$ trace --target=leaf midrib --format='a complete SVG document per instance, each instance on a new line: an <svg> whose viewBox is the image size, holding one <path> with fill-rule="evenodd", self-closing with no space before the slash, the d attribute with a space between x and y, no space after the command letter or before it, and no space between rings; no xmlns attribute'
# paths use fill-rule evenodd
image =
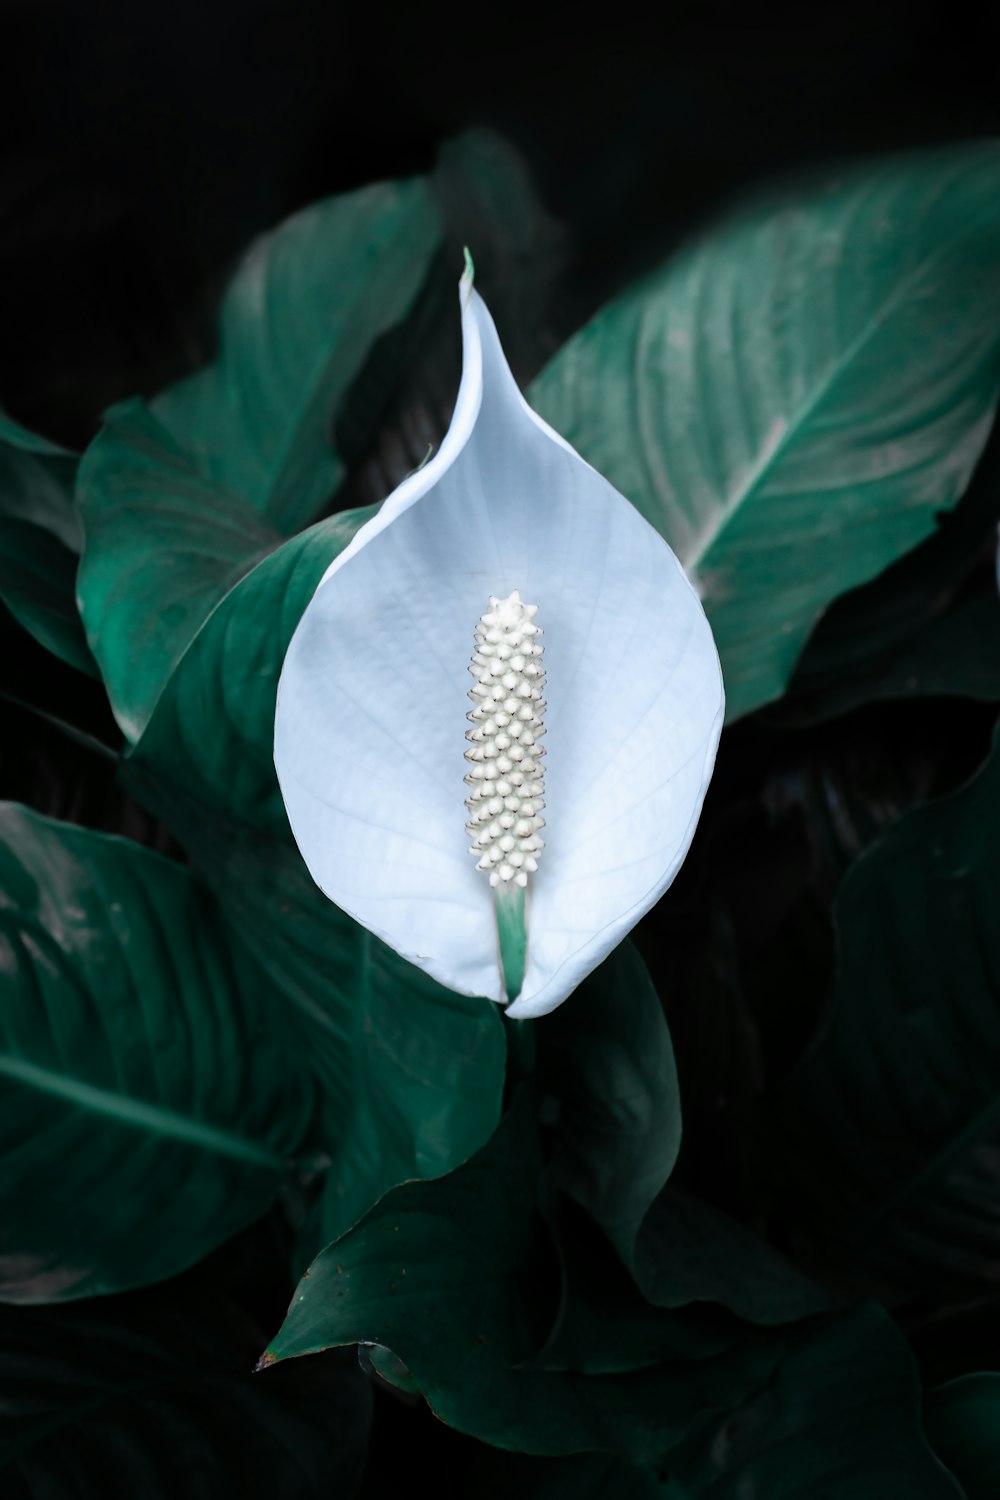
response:
<svg viewBox="0 0 1000 1500"><path fill-rule="evenodd" d="M285 1159L256 1142L223 1127L182 1115L168 1107L114 1092L7 1053L0 1053L0 1075L28 1087L130 1128L274 1171L283 1171Z"/></svg>
<svg viewBox="0 0 1000 1500"><path fill-rule="evenodd" d="M705 559L746 503L753 499L788 449L801 435L801 430L862 350L882 327L904 296L938 263L952 253L953 249L967 237L972 227L967 224L960 235L954 237L915 266L878 305L868 322L833 363L823 378L793 414L778 442L759 459L736 494L727 500L718 514L716 522L703 529L695 538L689 555L680 557L685 569L697 574Z"/></svg>

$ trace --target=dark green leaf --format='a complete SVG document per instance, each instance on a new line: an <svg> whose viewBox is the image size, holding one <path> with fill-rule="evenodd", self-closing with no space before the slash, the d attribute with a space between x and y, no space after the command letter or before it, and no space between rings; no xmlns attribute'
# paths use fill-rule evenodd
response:
<svg viewBox="0 0 1000 1500"><path fill-rule="evenodd" d="M693 1303L716 1302L755 1322L776 1323L797 1319L830 1307L830 1298L752 1231L702 1202L666 1187L681 1141L680 1094L669 1033L660 1002L638 951L626 941L576 991L571 1002L538 1024L541 1077L559 1106L552 1156L556 1184L585 1207L604 1229L650 1303L667 1310ZM666 1337L667 1329L648 1306L644 1316L636 1312L637 1338L624 1338L627 1314L620 1305L614 1317L616 1350L630 1343L639 1364L641 1352Z"/></svg>
<svg viewBox="0 0 1000 1500"><path fill-rule="evenodd" d="M370 1340L393 1350L404 1362L435 1412L451 1425L499 1446L550 1454L609 1450L643 1462L678 1440L700 1410L730 1403L765 1378L780 1348L772 1337L749 1336L731 1353L689 1362L680 1360L617 1376L540 1371L528 1362L548 1315L546 1253L534 1204L539 1163L528 1097L522 1096L489 1144L470 1163L437 1182L406 1184L389 1193L360 1224L319 1256L297 1289L287 1317L263 1361L268 1363L342 1344Z"/></svg>
<svg viewBox="0 0 1000 1500"><path fill-rule="evenodd" d="M669 1186L653 1207L642 1228L635 1256L635 1276L649 1302L663 1309L706 1301L718 1302L742 1318L765 1325L794 1321L831 1308L838 1300L798 1270L758 1234L719 1209Z"/></svg>
<svg viewBox="0 0 1000 1500"><path fill-rule="evenodd" d="M253 245L229 287L221 312L218 355L207 369L163 393L153 404L154 412L203 478L243 499L284 534L291 534L314 518L335 491L344 470L332 440L338 406L377 338L407 314L442 237L439 215L429 189L421 179L374 185L318 203L292 218Z"/></svg>
<svg viewBox="0 0 1000 1500"><path fill-rule="evenodd" d="M515 148L490 129L478 127L445 141L428 183L442 210L445 244L406 323L378 341L340 408L335 438L349 471L336 500L350 506L381 500L441 442L448 425L460 378L460 338L455 306L455 285L465 246L471 248L477 281L500 331L506 357L519 383L530 379L560 344L551 319L555 280L565 255L565 232L548 214L532 181L528 167Z"/></svg>
<svg viewBox="0 0 1000 1500"><path fill-rule="evenodd" d="M997 394L1000 335L1000 149L990 143L879 162L751 208L687 249L663 269L615 301L561 351L530 391L531 403L661 530L699 586L721 653L731 718L780 696L814 620L834 597L875 574L933 531L936 512L958 500L986 439Z"/></svg>
<svg viewBox="0 0 1000 1500"><path fill-rule="evenodd" d="M551 1205L543 1198L543 1211L557 1247L563 1283L558 1313L552 1332L534 1362L539 1368L597 1374L608 1374L647 1368L665 1361L698 1360L733 1350L748 1331L728 1310L708 1302L663 1308L651 1305L611 1246L584 1212L562 1198Z"/></svg>
<svg viewBox="0 0 1000 1500"><path fill-rule="evenodd" d="M223 598L179 662L125 771L127 784L175 831L214 888L232 926L264 972L283 1024L296 1037L305 1068L319 1077L324 1097L323 1146L334 1156L323 1218L326 1239L340 1234L395 1182L449 1171L487 1140L499 1117L505 1054L500 1014L491 1003L454 995L415 969L339 911L314 885L290 837L271 758L277 680L289 639L321 576L367 514L354 512L323 521L266 557Z"/></svg>
<svg viewBox="0 0 1000 1500"><path fill-rule="evenodd" d="M86 643L75 600L76 571L82 533L73 497L77 458L21 427L0 411L0 596L22 626L50 651L79 670L96 677L97 669Z"/></svg>
<svg viewBox="0 0 1000 1500"><path fill-rule="evenodd" d="M964 587L977 565L984 574L984 560L994 561L1000 510L1000 426L996 420L967 490L953 509L938 516L937 530L874 578L838 597L820 618L797 664L789 686L789 714L793 713L800 700L806 713L843 689L849 690L855 677L866 683L873 673L877 675L917 639L928 639L936 623L961 601Z"/></svg>
<svg viewBox="0 0 1000 1500"><path fill-rule="evenodd" d="M292 1077L283 1040L264 1023L261 985L231 945L211 899L187 870L125 841L55 823L11 804L0 806L0 940L4 952L0 996L0 1196L6 1208L0 1232L0 1285L6 1301L36 1301L92 1295L157 1280L183 1269L264 1211L279 1189L288 1156L302 1141L314 1101L308 1080Z"/></svg>
<svg viewBox="0 0 1000 1500"><path fill-rule="evenodd" d="M852 672L836 678L825 687L818 685L797 695L788 705L788 715L796 724L820 722L874 701L925 696L968 697L990 702L1000 701L1000 605L994 581L990 587L959 603L954 609L895 649L880 655L875 653Z"/></svg>
<svg viewBox="0 0 1000 1500"><path fill-rule="evenodd" d="M962 1490L934 1458L923 1438L919 1422L919 1388L914 1364L902 1337L882 1311L872 1304L807 1335L781 1363L770 1385L733 1412L699 1422L681 1448L668 1458L667 1500L738 1500L751 1495L773 1500L887 1500L888 1496L917 1500L961 1500Z"/></svg>
<svg viewBox="0 0 1000 1500"><path fill-rule="evenodd" d="M779 1106L772 1149L796 1202L824 1249L863 1265L895 1286L981 1290L998 1282L997 1148L1000 1143L1000 1006L1000 935L994 909L1000 870L1000 847L994 833L1000 816L1000 755L996 750L982 773L962 793L908 813L848 874L836 902L840 965L829 1032L793 1073Z"/></svg>
<svg viewBox="0 0 1000 1500"><path fill-rule="evenodd" d="M538 1024L539 1063L545 1088L552 1093L559 1107L553 1159L556 1184L585 1207L605 1231L629 1267L633 1262L636 1238L645 1215L673 1169L681 1139L680 1094L670 1037L663 1011L642 959L631 942L622 943L574 993L571 1005L562 1006Z"/></svg>
<svg viewBox="0 0 1000 1500"><path fill-rule="evenodd" d="M216 1298L211 1303L175 1292L137 1303L134 1296L64 1309L0 1309L0 1486L8 1500L177 1500L181 1496L211 1496L211 1500L321 1500L354 1494L363 1468L371 1397L361 1374L346 1361L314 1362L307 1379L257 1378L251 1374L254 1327L231 1305Z"/></svg>
<svg viewBox="0 0 1000 1500"><path fill-rule="evenodd" d="M995 1500L1000 1491L1000 1374L983 1372L963 1377L926 1392L924 1402L924 1422L927 1439L936 1454L961 1484L968 1500Z"/></svg>
<svg viewBox="0 0 1000 1500"><path fill-rule="evenodd" d="M204 621L233 584L281 539L245 500L203 477L141 400L114 407L81 462L79 500L87 537L78 580L82 615L116 718L127 739L134 743L143 730L172 671Z"/></svg>

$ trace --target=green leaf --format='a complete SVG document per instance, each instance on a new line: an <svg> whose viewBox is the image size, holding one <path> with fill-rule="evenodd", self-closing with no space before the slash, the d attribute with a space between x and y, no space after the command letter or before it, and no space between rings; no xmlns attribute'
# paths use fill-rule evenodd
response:
<svg viewBox="0 0 1000 1500"><path fill-rule="evenodd" d="M709 1302L662 1308L651 1305L607 1241L583 1211L561 1198L549 1204L543 1191L541 1206L556 1246L562 1274L561 1296L553 1329L534 1362L540 1369L574 1371L590 1374L610 1374L643 1369L667 1361L700 1360L732 1350L747 1336L746 1326L725 1309Z"/></svg>
<svg viewBox="0 0 1000 1500"><path fill-rule="evenodd" d="M254 1329L236 1307L218 1296L198 1299L169 1288L154 1298L123 1298L59 1309L0 1309L0 1485L9 1500L104 1500L111 1496L142 1496L144 1500L175 1500L187 1494L230 1500L279 1495L290 1500L319 1500L355 1494L364 1462L371 1407L370 1391L357 1369L335 1360L313 1363L306 1380L252 1376Z"/></svg>
<svg viewBox="0 0 1000 1500"><path fill-rule="evenodd" d="M614 301L559 353L528 393L534 407L661 530L700 589L721 653L731 719L781 695L813 622L834 597L875 574L934 530L935 513L960 497L989 431L1000 376L1000 147L976 144L871 164L750 208L688 247L674 261Z"/></svg>
<svg viewBox="0 0 1000 1500"><path fill-rule="evenodd" d="M636 1248L634 1267L637 1282L650 1302L660 1308L683 1307L691 1303L717 1302L744 1319L767 1326L803 1319L835 1307L840 1300L802 1273L752 1229L709 1204L669 1186L657 1200L646 1219Z"/></svg>
<svg viewBox="0 0 1000 1500"><path fill-rule="evenodd" d="M553 1181L600 1223L647 1300L632 1343L636 1353L666 1331L649 1305L673 1310L694 1303L717 1302L752 1321L767 1324L794 1320L830 1308L831 1298L799 1272L755 1233L708 1205L666 1186L676 1161L681 1139L680 1093L669 1032L661 1004L637 949L626 941L574 993L572 1006L562 1007L537 1025L540 1075L558 1107L553 1146ZM628 1312L620 1304L615 1312L616 1346L624 1346Z"/></svg>
<svg viewBox="0 0 1000 1500"><path fill-rule="evenodd" d="M923 664L923 643L932 640L935 627L969 602L969 583L978 568L980 587L990 576L989 593L996 600L995 568L983 567L985 556L995 551L1000 511L1000 425L995 423L965 494L953 509L939 515L937 530L874 578L836 598L819 621L797 663L789 686L788 719L797 723L799 706L806 722L823 710L827 698L850 692L856 679L866 692L905 654L918 649ZM956 665L962 678L967 678L964 660Z"/></svg>
<svg viewBox="0 0 1000 1500"><path fill-rule="evenodd" d="M1000 847L994 833L1000 818L1000 755L996 748L982 773L957 795L910 812L849 871L836 900L840 958L830 1030L792 1074L778 1107L771 1144L774 1166L822 1247L902 1288L981 1290L997 1284L1000 1225L996 1212L996 1155L1000 1139L1000 1005L1000 931L995 920L995 897L1000 875Z"/></svg>
<svg viewBox="0 0 1000 1500"><path fill-rule="evenodd" d="M340 1234L395 1182L447 1172L485 1142L499 1119L505 1055L501 1018L495 1005L448 992L392 952L333 905L314 885L290 837L271 758L277 680L291 634L326 568L370 511L332 517L276 549L248 573L221 601L178 663L137 746L125 762L125 783L174 830L216 892L233 931L260 966L279 1012L323 1091L323 1146L334 1156L323 1216L325 1237Z"/></svg>
<svg viewBox="0 0 1000 1500"><path fill-rule="evenodd" d="M392 1350L405 1364L435 1412L450 1425L497 1445L538 1453L610 1451L642 1462L656 1457L680 1437L700 1410L731 1402L766 1378L780 1347L773 1338L750 1337L721 1357L663 1363L630 1374L590 1375L534 1369L529 1361L549 1312L545 1244L535 1210L539 1157L528 1095L522 1094L492 1140L470 1163L434 1183L407 1183L389 1193L361 1223L319 1256L296 1290L286 1320L263 1359L266 1364L341 1344L372 1341Z"/></svg>
<svg viewBox="0 0 1000 1500"><path fill-rule="evenodd" d="M633 1264L636 1237L648 1210L672 1172L681 1141L680 1095L670 1035L660 1002L638 950L629 940L619 946L574 993L571 1006L561 1007L537 1024L540 1075L559 1106L552 1167L557 1185L585 1207L606 1232L627 1265Z"/></svg>
<svg viewBox="0 0 1000 1500"><path fill-rule="evenodd" d="M87 646L75 600L76 571L82 533L73 497L77 458L21 427L0 411L0 597L21 625L50 652L87 675L98 676L96 665Z"/></svg>
<svg viewBox="0 0 1000 1500"><path fill-rule="evenodd" d="M770 1385L733 1412L703 1419L667 1463L670 1478L664 1500L738 1500L751 1495L777 1500L884 1500L887 1496L906 1496L906 1500L961 1500L962 1491L931 1454L920 1431L918 1378L908 1347L885 1313L869 1304L819 1330L808 1333L781 1363Z"/></svg>
<svg viewBox="0 0 1000 1500"><path fill-rule="evenodd" d="M442 237L439 214L426 183L416 180L375 184L322 202L296 215L253 245L229 286L221 311L218 356L208 368L157 397L152 411L206 480L242 498L284 534L291 534L314 518L335 491L344 470L332 438L337 408L376 340L408 314Z"/></svg>
<svg viewBox="0 0 1000 1500"><path fill-rule="evenodd" d="M1000 606L994 582L987 589L958 603L954 609L894 649L872 655L849 674L835 676L825 687L818 681L788 702L788 715L796 724L821 722L872 702L928 696L968 697L988 702L1000 702Z"/></svg>
<svg viewBox="0 0 1000 1500"><path fill-rule="evenodd" d="M281 1183L287 1159L303 1139L314 1100L308 1081L292 1077L283 1042L264 1022L261 984L231 945L210 898L187 870L125 841L56 823L11 804L0 805L0 942L4 951L0 992L0 1193L6 1208L0 1232L0 1295L13 1302L89 1296L161 1279L188 1266L267 1209Z"/></svg>
<svg viewBox="0 0 1000 1500"><path fill-rule="evenodd" d="M968 1500L994 1500L1000 1490L1000 1373L985 1372L965 1376L926 1392L924 1400L924 1423L927 1440L940 1459L960 1483Z"/></svg>
<svg viewBox="0 0 1000 1500"><path fill-rule="evenodd" d="M139 738L174 667L210 613L237 580L281 541L278 535L245 500L203 477L144 403L137 400L114 407L81 462L78 497L87 535L79 576L80 611L118 723L131 744Z"/></svg>

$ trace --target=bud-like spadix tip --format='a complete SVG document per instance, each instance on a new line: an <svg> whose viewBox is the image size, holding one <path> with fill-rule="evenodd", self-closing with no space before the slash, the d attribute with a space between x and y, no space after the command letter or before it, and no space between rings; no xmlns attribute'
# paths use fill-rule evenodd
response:
<svg viewBox="0 0 1000 1500"><path fill-rule="evenodd" d="M469 669L476 681L469 694L476 706L467 716L474 726L465 733L472 746L464 753L471 766L464 780L471 790L466 800L469 817L467 827L478 869L489 873L491 887L512 884L525 888L544 844L538 832L544 825L540 736L544 735L540 630L533 622L538 606L523 604L517 589L504 599L491 596L489 609L481 618L475 630L475 649Z"/></svg>

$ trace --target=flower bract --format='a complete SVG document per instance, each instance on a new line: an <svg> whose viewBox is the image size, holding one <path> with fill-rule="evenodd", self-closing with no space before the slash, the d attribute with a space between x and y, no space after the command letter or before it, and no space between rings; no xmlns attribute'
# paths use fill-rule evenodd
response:
<svg viewBox="0 0 1000 1500"><path fill-rule="evenodd" d="M718 656L701 604L669 547L629 503L530 409L508 369L493 322L468 273L461 282L463 370L454 416L439 452L398 487L325 573L290 643L279 685L274 758L291 829L314 880L332 901L445 986L465 994L505 1001L490 874L509 850L526 856L519 865L504 863L502 884L529 870L525 897L527 944L523 983L507 1014L538 1017L560 1004L666 890L687 853L714 763L725 705ZM506 655L481 656L484 642L497 654L522 615L504 616L494 642L476 628L517 594L544 623L544 857L535 860L523 808L531 782L515 784L517 704L530 702L532 664L523 630ZM492 714L485 740L510 769L495 776L489 804L497 810L482 847L497 850L494 867L469 857L470 771L468 728L484 721L469 702L469 662L475 649ZM507 798L514 826L502 826Z"/></svg>

